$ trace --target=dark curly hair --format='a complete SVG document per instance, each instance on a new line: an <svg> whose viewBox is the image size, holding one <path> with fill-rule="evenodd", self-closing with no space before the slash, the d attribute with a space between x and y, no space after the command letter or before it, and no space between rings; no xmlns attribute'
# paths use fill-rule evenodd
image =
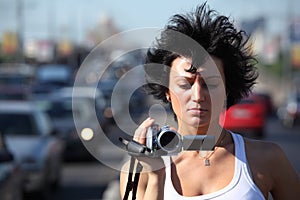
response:
<svg viewBox="0 0 300 200"><path fill-rule="evenodd" d="M222 61L225 77L225 84L227 99L227 109L251 93L252 88L258 76L255 66L256 60L254 56L250 50L250 46L247 44L249 37L243 30L238 31L228 17L219 14L214 10L211 10L205 3L197 7L195 11L184 15L177 14L172 17L169 22L156 40L153 46L148 49L144 68L146 73L146 79L147 83L145 87L148 94L152 94L155 98L160 99L166 103L168 102L165 95L168 90L169 75L170 67L175 58L185 56L192 58L193 66L199 66L199 62L204 61L201 50L196 50L184 41L178 35L172 33L179 33L188 37L199 45L210 55L216 56ZM153 71L155 65L160 65L159 70L156 66Z"/></svg>

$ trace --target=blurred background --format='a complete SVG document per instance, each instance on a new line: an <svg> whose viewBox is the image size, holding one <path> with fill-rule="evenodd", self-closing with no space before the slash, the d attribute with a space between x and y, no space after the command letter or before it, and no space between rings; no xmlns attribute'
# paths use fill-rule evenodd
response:
<svg viewBox="0 0 300 200"><path fill-rule="evenodd" d="M0 158L0 199L118 199L118 171L98 162L83 145L98 140L98 133L104 131L114 144L119 145L117 137L124 134L114 121L113 112L122 113L122 107L116 108L111 106L111 94L117 81L132 68L143 63L144 50L138 50L124 54L116 59L114 54L124 51L123 45L139 45L144 41L121 41L115 46L109 46L101 51L96 63L110 63L110 67L105 72L100 81L92 74L87 74L86 83L92 86L97 85L96 92L87 86L75 88L79 93L72 101L72 89L77 71L89 53L100 43L119 32L148 27L162 28L173 14L190 11L203 1L196 0L176 2L170 0L160 1L147 1L143 2L136 0L125 2L114 0L107 1L91 0L86 1L56 0L0 0ZM252 47L259 61L257 66L260 72L260 77L252 95L221 115L225 127L241 133L248 137L277 142L284 150L299 176L300 172L300 159L297 153L300 149L300 9L300 1L294 0L254 0L246 2L237 0L226 1L212 0L206 2L221 14L229 15L237 27L245 30L251 37ZM132 119L138 124L148 114L149 106L156 102L148 97L141 88L137 87L130 100L129 108ZM116 164L124 159L124 155L114 151L108 145L99 149ZM160 117L161 106L152 107L151 114ZM73 117L74 112L81 118L75 128ZM96 110L96 119L92 117L90 108ZM95 124L101 124L101 131ZM131 87L131 82L123 88ZM128 124L125 118L123 124Z"/></svg>

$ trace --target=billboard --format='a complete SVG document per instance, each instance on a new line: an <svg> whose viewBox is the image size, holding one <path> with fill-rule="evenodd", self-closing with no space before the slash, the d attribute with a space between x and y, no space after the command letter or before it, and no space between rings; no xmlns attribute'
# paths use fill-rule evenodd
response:
<svg viewBox="0 0 300 200"><path fill-rule="evenodd" d="M13 32L7 31L8 32L4 32L2 36L2 46L1 50L3 54L8 55L14 54L17 53L18 49L18 36L17 34Z"/></svg>
<svg viewBox="0 0 300 200"><path fill-rule="evenodd" d="M289 27L289 38L291 46L290 52L291 66L294 69L300 70L300 18L295 18L291 20Z"/></svg>

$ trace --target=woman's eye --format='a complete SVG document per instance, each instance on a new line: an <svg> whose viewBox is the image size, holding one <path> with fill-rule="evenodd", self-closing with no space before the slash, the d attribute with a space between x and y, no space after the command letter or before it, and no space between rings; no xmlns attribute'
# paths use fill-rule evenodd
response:
<svg viewBox="0 0 300 200"><path fill-rule="evenodd" d="M207 81L202 83L204 88L204 86L209 89L214 89L218 87L220 83L220 81L219 80L211 79L213 80L209 80Z"/></svg>
<svg viewBox="0 0 300 200"><path fill-rule="evenodd" d="M178 83L177 83L180 88L183 89L190 89L192 87L190 83L186 80L180 80L182 81L178 81Z"/></svg>
<svg viewBox="0 0 300 200"><path fill-rule="evenodd" d="M190 89L191 88L191 84L187 83L183 84L179 84L179 87L183 89Z"/></svg>
<svg viewBox="0 0 300 200"><path fill-rule="evenodd" d="M207 83L206 82L205 87L209 89L214 89L218 87L218 84L214 83Z"/></svg>

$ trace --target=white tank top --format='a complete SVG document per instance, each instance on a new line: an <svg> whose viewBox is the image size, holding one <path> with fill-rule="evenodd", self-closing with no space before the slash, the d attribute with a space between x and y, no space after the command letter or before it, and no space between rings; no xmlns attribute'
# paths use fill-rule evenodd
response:
<svg viewBox="0 0 300 200"><path fill-rule="evenodd" d="M171 178L171 173L170 169L171 169L170 165L166 165L166 178L164 192L164 200L224 200L238 199L243 200L265 200L264 196L258 187L256 186L251 177L251 173L247 162L243 138L237 134L231 133L233 137L235 146L235 169L234 176L229 185L218 191L212 193L199 196L186 197L179 194L178 193L173 186Z"/></svg>

